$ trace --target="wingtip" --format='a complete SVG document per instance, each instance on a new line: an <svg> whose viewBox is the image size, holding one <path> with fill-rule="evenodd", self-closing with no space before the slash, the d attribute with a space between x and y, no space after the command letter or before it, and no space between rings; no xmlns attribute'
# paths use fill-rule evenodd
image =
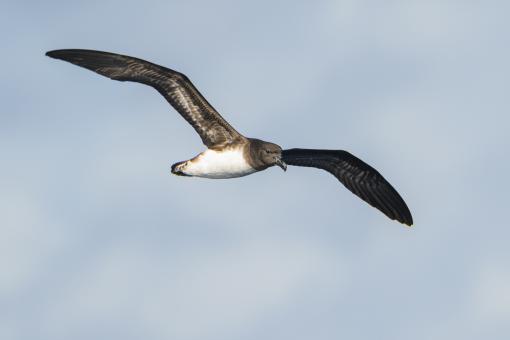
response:
<svg viewBox="0 0 510 340"><path fill-rule="evenodd" d="M45 54L45 56L57 59L58 57L58 52L62 50L50 50L52 51L47 51Z"/></svg>
<svg viewBox="0 0 510 340"><path fill-rule="evenodd" d="M405 226L409 228L413 227L413 222L414 224L412 217L410 216L404 220L400 220L399 222L400 222L405 225Z"/></svg>
<svg viewBox="0 0 510 340"><path fill-rule="evenodd" d="M51 50L46 52L45 55L52 58L59 59L63 59L63 58L71 56L75 54L80 53L88 52L88 50L74 49L59 49L55 50Z"/></svg>

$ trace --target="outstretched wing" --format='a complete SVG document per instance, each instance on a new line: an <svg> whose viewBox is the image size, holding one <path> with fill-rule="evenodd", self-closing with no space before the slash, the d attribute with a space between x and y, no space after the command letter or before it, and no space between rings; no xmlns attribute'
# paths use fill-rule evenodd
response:
<svg viewBox="0 0 510 340"><path fill-rule="evenodd" d="M211 148L228 144L237 139L243 138L207 101L184 74L172 70L140 59L122 55L99 51L78 49L66 49L47 52L46 55L50 57L63 60L88 69L114 80L136 82L148 85L154 88L190 123L200 136L203 142L207 147Z"/></svg>
<svg viewBox="0 0 510 340"><path fill-rule="evenodd" d="M409 226L413 224L413 220L410 212L405 202L397 192L384 178L378 171L351 154L342 150L289 149L282 152L282 160L289 165L309 167L313 167L325 170L334 175L346 188L365 201L382 212L391 219L396 220Z"/></svg>

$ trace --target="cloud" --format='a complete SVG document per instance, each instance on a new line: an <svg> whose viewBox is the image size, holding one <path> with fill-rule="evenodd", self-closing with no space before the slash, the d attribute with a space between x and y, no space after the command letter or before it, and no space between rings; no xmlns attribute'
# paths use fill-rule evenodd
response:
<svg viewBox="0 0 510 340"><path fill-rule="evenodd" d="M73 330L96 326L104 320L136 319L138 324L125 326L147 329L156 338L198 339L208 336L230 336L271 317L272 313L286 306L312 286L318 290L317 295L340 295L349 275L348 268L339 264L327 251L315 245L297 241L256 239L242 241L229 247L209 247L165 254L151 253L150 249L140 249L137 245L123 242L98 255L83 268L57 296L44 314L45 331L58 337L72 336Z"/></svg>
<svg viewBox="0 0 510 340"><path fill-rule="evenodd" d="M510 325L510 270L506 262L501 262L495 255L479 269L478 275L474 282L473 303L473 311L476 318L485 324L491 325L495 324L504 325Z"/></svg>

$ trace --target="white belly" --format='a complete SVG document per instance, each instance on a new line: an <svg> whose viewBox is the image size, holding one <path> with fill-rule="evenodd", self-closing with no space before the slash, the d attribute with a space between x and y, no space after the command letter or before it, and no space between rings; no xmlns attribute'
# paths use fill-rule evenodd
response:
<svg viewBox="0 0 510 340"><path fill-rule="evenodd" d="M187 175L199 177L218 179L239 177L251 174L256 171L244 159L242 151L233 149L226 151L221 151L207 150L202 153L193 159L187 162L186 166L183 170Z"/></svg>

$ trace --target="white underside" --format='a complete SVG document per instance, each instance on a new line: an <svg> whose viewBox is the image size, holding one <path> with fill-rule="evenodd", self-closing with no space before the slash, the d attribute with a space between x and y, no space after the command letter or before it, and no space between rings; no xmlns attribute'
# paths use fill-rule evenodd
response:
<svg viewBox="0 0 510 340"><path fill-rule="evenodd" d="M245 160L243 156L242 150L238 150L216 151L208 149L193 159L187 162L186 166L182 169L185 174L192 176L216 179L234 178L248 175L256 171Z"/></svg>

